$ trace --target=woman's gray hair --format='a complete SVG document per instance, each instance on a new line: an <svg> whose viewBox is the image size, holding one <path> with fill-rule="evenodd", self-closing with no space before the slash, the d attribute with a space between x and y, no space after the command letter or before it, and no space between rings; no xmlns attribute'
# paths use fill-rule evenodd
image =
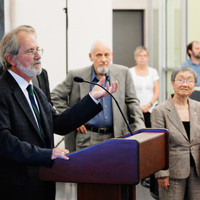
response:
<svg viewBox="0 0 200 200"><path fill-rule="evenodd" d="M173 71L171 75L171 81L173 81L174 83L176 75L180 72L186 71L190 71L193 75L195 79L195 83L197 83L197 75L195 71L190 67L188 66L178 66L180 67L176 67Z"/></svg>
<svg viewBox="0 0 200 200"><path fill-rule="evenodd" d="M35 29L33 27L26 25L22 25L12 30L6 34L5 34L0 43L0 57L3 67L4 70L10 69L11 65L6 59L6 56L10 55L14 55L14 56L18 54L18 49L19 51L20 45L18 39L18 34L20 31L24 31L29 33L32 34L36 34Z"/></svg>

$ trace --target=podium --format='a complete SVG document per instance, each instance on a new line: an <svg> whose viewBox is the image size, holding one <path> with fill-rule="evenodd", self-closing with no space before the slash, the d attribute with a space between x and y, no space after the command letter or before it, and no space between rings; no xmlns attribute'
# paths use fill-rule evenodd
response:
<svg viewBox="0 0 200 200"><path fill-rule="evenodd" d="M78 200L122 200L122 191L124 186L128 186L132 193L128 200L135 200L136 196L135 185L139 183L140 180L162 169L168 169L168 131L165 129L141 129L133 133L133 135L127 134L117 138L110 139L106 141L72 153L67 156L71 159L67 161L60 159L55 160L51 168L41 167L40 166L39 173L40 180L60 182L73 182L78 183Z"/></svg>

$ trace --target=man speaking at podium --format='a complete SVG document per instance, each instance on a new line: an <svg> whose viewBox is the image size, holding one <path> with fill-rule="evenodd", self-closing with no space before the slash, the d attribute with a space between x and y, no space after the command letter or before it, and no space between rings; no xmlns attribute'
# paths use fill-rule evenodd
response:
<svg viewBox="0 0 200 200"><path fill-rule="evenodd" d="M38 46L35 30L30 26L25 25L14 29L4 36L0 44L0 57L5 71L0 78L0 158L1 162L0 167L0 184L1 198L5 200L55 200L55 182L40 181L38 175L38 167L43 166L50 167L53 160L58 158L68 160L67 155L69 151L60 147L54 148L53 133L64 135L78 127L93 117L103 109L97 100L108 95L102 88L96 87L79 102L59 115L48 101L45 95L37 86L33 85L31 79L41 72L41 57L43 50ZM118 82L113 82L110 88L107 84L106 88L111 92L115 92L118 86ZM98 83L102 85L105 80L103 77Z"/></svg>
<svg viewBox="0 0 200 200"><path fill-rule="evenodd" d="M74 82L74 77L79 77L85 80L97 83L102 77L106 78L105 84L114 80L118 80L119 86L117 92L113 95L118 102L123 112L127 117L131 127L132 131L145 128L143 117L136 94L133 81L130 73L127 67L114 64L110 64L113 54L105 41L95 41L91 48L89 56L94 65L71 71L70 70L65 80L60 84L51 92L52 103L61 114L65 109L70 107L81 99L91 90L94 85L86 83L78 83ZM75 151L106 140L111 138L120 136L129 132L116 104L115 104L110 95L105 98L100 100L103 106L103 110L91 120L81 126L75 131L65 136L65 147L71 151Z"/></svg>

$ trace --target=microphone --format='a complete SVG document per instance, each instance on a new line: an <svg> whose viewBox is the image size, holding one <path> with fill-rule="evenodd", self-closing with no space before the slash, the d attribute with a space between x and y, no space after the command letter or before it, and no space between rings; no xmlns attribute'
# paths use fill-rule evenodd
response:
<svg viewBox="0 0 200 200"><path fill-rule="evenodd" d="M105 88L101 85L93 82L87 81L80 77L74 77L74 81L77 82L81 83L83 82L91 84L96 85L104 89L114 100L122 116L124 120L131 135L133 135L133 133L124 115L117 101L113 95Z"/></svg>
<svg viewBox="0 0 200 200"><path fill-rule="evenodd" d="M74 77L74 81L77 82L84 82L84 79L80 77Z"/></svg>

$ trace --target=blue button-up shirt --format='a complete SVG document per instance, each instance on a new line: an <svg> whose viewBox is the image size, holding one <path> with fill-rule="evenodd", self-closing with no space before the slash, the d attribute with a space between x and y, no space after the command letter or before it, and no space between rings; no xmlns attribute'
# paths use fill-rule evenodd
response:
<svg viewBox="0 0 200 200"><path fill-rule="evenodd" d="M195 86L199 87L200 85L200 62L197 66L195 63L194 64L190 58L187 60L188 61L182 63L182 65L184 65L189 66L193 68L197 75L197 85Z"/></svg>
<svg viewBox="0 0 200 200"><path fill-rule="evenodd" d="M100 99L100 102L103 108L103 110L93 118L87 122L87 125L92 126L99 128L111 127L113 126L113 122L112 105L111 96L109 95L106 97L104 97ZM92 71L91 82L97 83L99 80L96 76L94 69L93 67ZM106 79L104 83L103 82L103 87L106 87L107 82L111 83L110 82L110 81L108 73L106 75ZM94 86L94 85L91 84L90 87L90 92Z"/></svg>

